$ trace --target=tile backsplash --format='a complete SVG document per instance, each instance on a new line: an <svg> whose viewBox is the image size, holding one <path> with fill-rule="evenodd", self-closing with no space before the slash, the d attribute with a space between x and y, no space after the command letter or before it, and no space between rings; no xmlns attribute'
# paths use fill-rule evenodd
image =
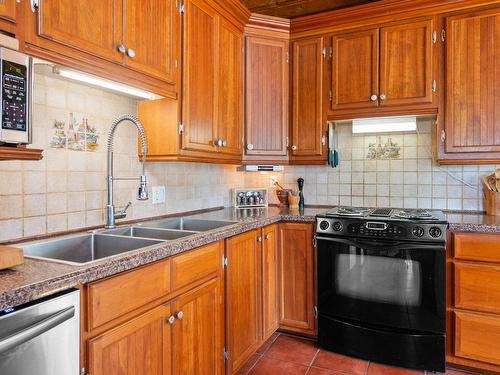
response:
<svg viewBox="0 0 500 375"><path fill-rule="evenodd" d="M482 194L480 190L480 176L490 172L494 166L466 166L440 167L432 163L431 150L433 126L430 120L420 120L417 133L372 135L353 135L350 124L338 125L340 152L340 165L335 170L328 166L286 167L283 173L267 173L237 172L235 166L188 163L147 163L148 187L166 185L166 203L153 205L152 200L140 201L135 200L138 184L134 181L115 181L115 206L120 207L131 201L128 220L219 206L231 206L231 188L269 187L270 176L275 176L282 185L295 189L297 177L305 178L305 204L388 206L467 210L482 210ZM128 97L62 80L46 73L36 73L35 80L33 120L33 147L45 149L42 161L0 161L0 241L8 240L104 224L106 160L106 142L109 128L114 118L125 113L137 113L137 102ZM115 141L115 176L138 176L142 170L137 156L137 140L135 127L123 123L117 130ZM278 203L274 193L269 193L271 203ZM68 139L74 143L69 148ZM84 143L75 145L76 140Z"/></svg>

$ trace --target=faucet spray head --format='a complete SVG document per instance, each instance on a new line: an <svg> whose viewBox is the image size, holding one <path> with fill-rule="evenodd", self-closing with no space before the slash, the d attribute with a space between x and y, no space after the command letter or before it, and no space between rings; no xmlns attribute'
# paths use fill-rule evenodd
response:
<svg viewBox="0 0 500 375"><path fill-rule="evenodd" d="M137 200L148 200L147 181L147 179L145 175L142 175L140 178L140 185L138 191Z"/></svg>

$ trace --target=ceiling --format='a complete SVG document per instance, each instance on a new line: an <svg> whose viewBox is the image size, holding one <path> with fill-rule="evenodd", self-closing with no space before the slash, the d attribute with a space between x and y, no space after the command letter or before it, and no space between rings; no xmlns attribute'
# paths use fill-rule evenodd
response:
<svg viewBox="0 0 500 375"><path fill-rule="evenodd" d="M243 3L249 8L251 12L273 16L287 18L293 18L306 15L358 5L376 1L379 0L243 0Z"/></svg>

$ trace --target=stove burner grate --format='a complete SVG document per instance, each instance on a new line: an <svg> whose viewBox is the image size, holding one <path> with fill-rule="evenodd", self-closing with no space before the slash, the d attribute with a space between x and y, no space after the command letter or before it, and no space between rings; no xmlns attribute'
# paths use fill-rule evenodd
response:
<svg viewBox="0 0 500 375"><path fill-rule="evenodd" d="M434 220L435 218L431 213L425 210L402 210L397 212L394 216L396 217L413 220Z"/></svg>
<svg viewBox="0 0 500 375"><path fill-rule="evenodd" d="M386 217L390 217L392 213L393 209L387 208L377 208L372 211L369 216Z"/></svg>

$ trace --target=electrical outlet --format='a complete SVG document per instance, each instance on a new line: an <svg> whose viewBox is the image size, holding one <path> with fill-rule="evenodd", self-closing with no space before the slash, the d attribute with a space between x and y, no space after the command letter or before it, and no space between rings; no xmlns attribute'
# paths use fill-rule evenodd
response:
<svg viewBox="0 0 500 375"><path fill-rule="evenodd" d="M277 182L277 177L275 176L270 176L270 187L274 187L276 182Z"/></svg>
<svg viewBox="0 0 500 375"><path fill-rule="evenodd" d="M153 202L151 203L156 204L158 204L165 203L165 199L166 193L165 186L153 186L152 188Z"/></svg>

